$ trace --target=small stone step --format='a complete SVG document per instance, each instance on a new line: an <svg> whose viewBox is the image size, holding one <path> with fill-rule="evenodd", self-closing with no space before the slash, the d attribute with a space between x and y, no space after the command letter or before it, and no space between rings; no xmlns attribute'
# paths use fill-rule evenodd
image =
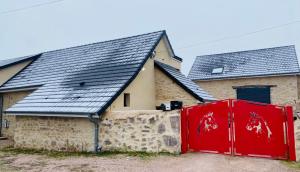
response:
<svg viewBox="0 0 300 172"><path fill-rule="evenodd" d="M7 140L7 137L0 137L0 140Z"/></svg>

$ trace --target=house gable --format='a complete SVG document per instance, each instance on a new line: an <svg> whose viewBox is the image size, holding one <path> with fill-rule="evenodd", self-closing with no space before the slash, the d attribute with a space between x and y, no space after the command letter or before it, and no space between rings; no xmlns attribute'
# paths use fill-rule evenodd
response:
<svg viewBox="0 0 300 172"><path fill-rule="evenodd" d="M111 105L107 110L108 111L130 110L155 110L155 86L154 65L154 60L150 58L149 58L138 74L137 76L130 84L118 97ZM124 107L124 94L126 93L130 95L130 104L128 107Z"/></svg>
<svg viewBox="0 0 300 172"><path fill-rule="evenodd" d="M175 66L180 67L180 63L172 58L170 54L165 51L165 57L169 60L160 60L164 62L158 62L157 55L153 58L149 58L137 76L130 84L118 97L111 105L106 111L133 110L154 110L162 103L170 102L175 100L182 101L184 105L191 105L196 104L201 101L211 101L216 99L209 95L203 90L193 82L187 78L180 72L179 68L174 67L174 62L178 63ZM164 36L159 42L157 46L154 51L162 50L162 46L166 48L167 44L166 45ZM130 94L130 106L125 108L124 104L125 94Z"/></svg>
<svg viewBox="0 0 300 172"><path fill-rule="evenodd" d="M158 61L169 65L175 68L180 70L181 68L181 59L177 59L168 40L167 36L163 36L163 37L159 42L155 50L155 57L154 59Z"/></svg>

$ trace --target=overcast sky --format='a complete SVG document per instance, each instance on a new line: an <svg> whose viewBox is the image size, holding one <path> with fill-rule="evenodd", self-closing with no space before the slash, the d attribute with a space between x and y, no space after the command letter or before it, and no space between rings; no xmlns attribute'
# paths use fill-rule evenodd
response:
<svg viewBox="0 0 300 172"><path fill-rule="evenodd" d="M38 7L24 9L26 7L47 2L51 2L54 0L0 0L0 59L4 59L28 55L50 50L63 48L90 43L161 30L166 30L176 54L183 59L183 72L187 74L196 56L209 54L263 48L295 44L300 57L300 0L213 0L205 1L196 0L190 1L176 0L109 0L105 1L99 0L66 0ZM265 30L248 35L243 34L258 31ZM275 27L283 24L288 24L281 27ZM23 9L11 12L16 9Z"/></svg>

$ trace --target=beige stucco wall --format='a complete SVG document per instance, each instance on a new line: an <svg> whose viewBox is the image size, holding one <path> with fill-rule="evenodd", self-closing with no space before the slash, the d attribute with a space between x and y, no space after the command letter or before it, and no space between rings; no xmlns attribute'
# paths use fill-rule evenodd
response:
<svg viewBox="0 0 300 172"><path fill-rule="evenodd" d="M163 152L180 153L180 111L173 111L165 112L153 110L149 110L147 111L115 111L106 113L102 118L100 123L99 138L99 142L103 150L137 151L158 152ZM94 125L86 118L43 117L25 117L17 116L16 119L17 123L14 137L15 147L20 148L45 149L49 150L70 151L93 151L94 147Z"/></svg>
<svg viewBox="0 0 300 172"><path fill-rule="evenodd" d="M18 91L20 92L15 92L3 93L3 112L7 109L13 105L17 102L21 100L32 92L33 91ZM2 128L2 132L3 136L11 138L13 138L14 134L14 131L16 123L15 120L15 116L7 115L4 112L2 118L4 119L2 120L7 120L9 124L9 128L3 128L3 125Z"/></svg>
<svg viewBox="0 0 300 172"><path fill-rule="evenodd" d="M155 83L156 95L155 93L156 99L156 105L158 106L162 103L166 102L170 102L171 100L175 100L182 101L184 106L194 105L200 102L190 94L187 92L175 82L163 73L160 69L156 68L155 69L155 79L156 77Z"/></svg>
<svg viewBox="0 0 300 172"><path fill-rule="evenodd" d="M200 81L195 81L199 86L218 99L236 98L236 90L231 87L236 86L259 85L274 85L274 87L271 87L271 104L286 105L288 104L291 105L295 108L298 101L298 91L297 76L274 76L272 77L264 77L250 78L232 79L222 80Z"/></svg>
<svg viewBox="0 0 300 172"><path fill-rule="evenodd" d="M172 56L168 47L168 44L165 37L162 39L161 39L155 50L156 54L155 58L154 59L161 62L169 65L178 69L182 68L181 67L181 62L173 58L172 57Z"/></svg>
<svg viewBox="0 0 300 172"><path fill-rule="evenodd" d="M160 75L157 75L154 69L154 60L157 60L179 69L181 64L179 61L171 57L168 48L168 44L166 38L162 38L159 43L155 49L157 55L153 58L148 59L143 68L139 73L135 79L120 95L112 104L107 110L108 111L131 110L156 110L156 105L160 105L160 103L172 100L178 100L185 96L184 100L189 104L195 104L194 98L192 97L182 89L180 91L181 95L171 89L179 90L178 88L179 86L175 83L168 85L164 85L170 83L170 79L164 75L163 79L167 79L169 81L163 81ZM124 93L130 93L130 107L124 107ZM162 86L167 87L168 89L161 88ZM162 96L157 96L158 94L162 94ZM164 93L162 93L162 90L165 91ZM160 97L161 99L156 100ZM170 88L174 86L175 88ZM159 93L156 91L160 91ZM165 93L167 91L169 93ZM158 86L155 85L158 84Z"/></svg>
<svg viewBox="0 0 300 172"><path fill-rule="evenodd" d="M31 63L32 60L27 60L29 61L25 61L21 63L16 64L12 66L4 68L0 70L0 85L1 85L11 78L12 77L17 73L20 71L30 63Z"/></svg>
<svg viewBox="0 0 300 172"><path fill-rule="evenodd" d="M155 86L154 65L154 60L152 59L148 59L143 68L132 82L112 104L107 110L109 111L120 110L155 110ZM130 107L124 107L124 93L130 93Z"/></svg>

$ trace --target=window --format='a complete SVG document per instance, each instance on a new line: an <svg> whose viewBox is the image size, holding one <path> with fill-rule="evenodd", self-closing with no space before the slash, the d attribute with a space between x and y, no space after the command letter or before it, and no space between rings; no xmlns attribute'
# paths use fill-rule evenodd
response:
<svg viewBox="0 0 300 172"><path fill-rule="evenodd" d="M128 93L124 93L124 107L130 107L130 94Z"/></svg>
<svg viewBox="0 0 300 172"><path fill-rule="evenodd" d="M241 87L236 89L237 95L237 99L239 99L251 101L257 102L270 104L271 103L270 92L270 87L244 87L246 88Z"/></svg>
<svg viewBox="0 0 300 172"><path fill-rule="evenodd" d="M219 68L215 68L212 70L212 74L219 74L223 73L223 67Z"/></svg>

